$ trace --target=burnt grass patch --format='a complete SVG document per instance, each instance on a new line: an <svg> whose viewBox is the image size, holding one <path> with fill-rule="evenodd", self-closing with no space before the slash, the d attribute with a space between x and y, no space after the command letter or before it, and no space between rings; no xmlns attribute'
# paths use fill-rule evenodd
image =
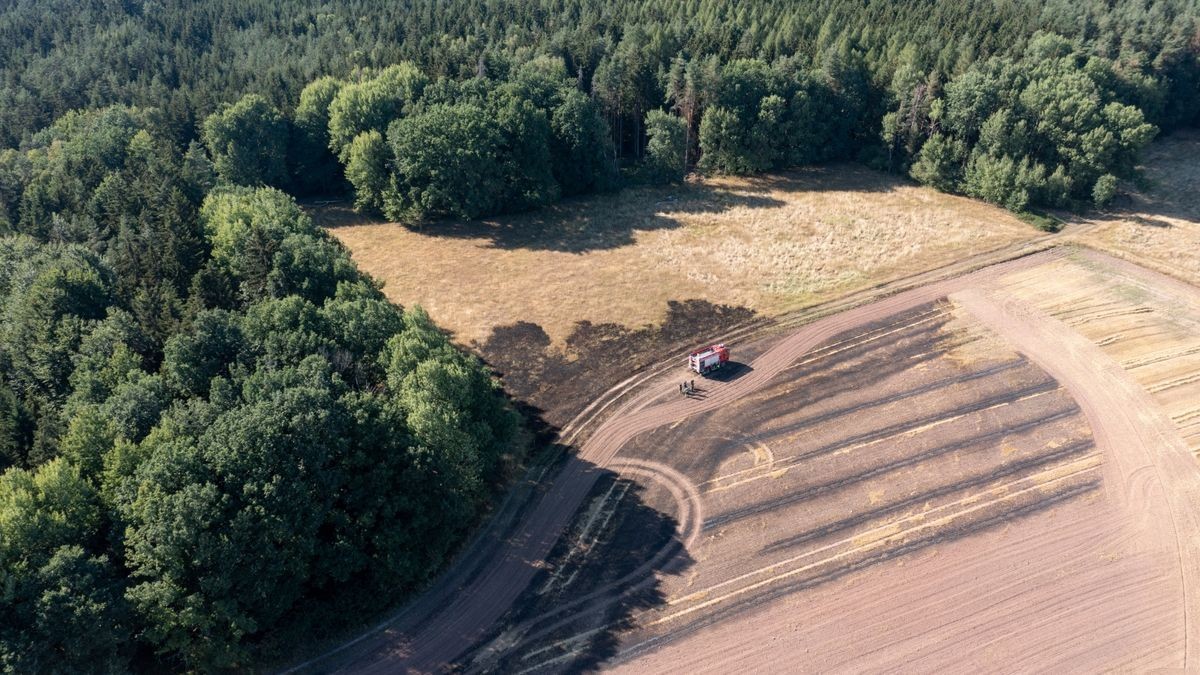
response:
<svg viewBox="0 0 1200 675"><path fill-rule="evenodd" d="M768 322L746 307L715 304L703 300L669 301L666 315L661 324L632 329L616 323L578 322L562 348L554 346L545 330L535 323L523 322L496 328L483 343L474 345L475 349L501 379L506 389L515 400L538 410L544 423L561 427L580 411L608 390L637 372L674 355L678 355L681 363L688 350L731 330L759 323L765 326ZM731 371L728 376L733 377L748 371Z"/></svg>
<svg viewBox="0 0 1200 675"><path fill-rule="evenodd" d="M952 319L933 302L831 337L784 371L745 401L709 415L688 418L673 428L659 427L633 442L626 452L666 462L699 482L711 478L737 445L779 433L779 429L763 430L762 424L810 408L824 400L841 400L844 396L855 402L850 406L840 406L830 414L818 413L806 415L796 428L869 413L869 409L929 391L978 378L1004 376L1008 371L1032 368L1022 359L993 364L983 369L960 372L939 383L924 382L915 389L863 399L859 393L884 390L883 383L890 378L943 359L960 341L948 339L942 328ZM724 428L733 443L721 448L662 455L660 448L692 447L716 428Z"/></svg>

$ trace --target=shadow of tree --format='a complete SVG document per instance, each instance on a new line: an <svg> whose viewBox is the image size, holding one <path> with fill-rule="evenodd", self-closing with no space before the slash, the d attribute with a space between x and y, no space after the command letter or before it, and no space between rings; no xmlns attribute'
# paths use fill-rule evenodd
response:
<svg viewBox="0 0 1200 675"><path fill-rule="evenodd" d="M680 227L680 216L723 213L736 208L770 209L783 207L788 203L780 195L805 192L886 192L909 183L900 177L866 168L860 165L844 164L816 166L759 176L716 178L663 187L633 186L616 193L588 195L564 199L536 210L470 221L454 220L431 221L412 227L429 236L480 240L495 248L579 253L617 248L634 243L637 233ZM372 218L356 214L347 202L307 200L304 205L320 226L333 229L376 222Z"/></svg>
<svg viewBox="0 0 1200 675"><path fill-rule="evenodd" d="M635 372L678 352L681 366L687 349L703 342L703 336L713 336L761 320L753 310L744 307L715 304L704 300L669 301L666 315L662 323L635 329L613 323L578 322L562 348L554 346L545 330L535 323L521 322L496 328L486 341L474 348L498 374L513 397L540 408L551 423L565 424L569 415L580 410L603 393Z"/></svg>
<svg viewBox="0 0 1200 675"><path fill-rule="evenodd" d="M575 253L617 248L633 244L638 231L652 231L680 227L678 216L684 214L720 213L739 207L762 209L782 207L786 202L767 196L738 190L702 188L683 184L672 189L643 188L630 191L627 200L612 196L572 198L530 212L474 221L441 221L425 224L416 228L429 235L485 240L494 248L544 250Z"/></svg>
<svg viewBox="0 0 1200 675"><path fill-rule="evenodd" d="M675 517L647 499L647 487L608 470L593 467L598 478L541 570L507 614L492 629L486 637L461 656L452 667L466 672L513 672L546 661L564 663L570 671L589 669L618 654L619 636L632 625L635 615L666 603L658 574L677 574L694 564L678 535L679 526ZM582 461L572 455L563 470L572 469L571 463Z"/></svg>
<svg viewBox="0 0 1200 675"><path fill-rule="evenodd" d="M1122 218L1139 225L1157 228L1171 228L1173 219L1200 224L1200 201L1195 198L1196 188L1200 175L1194 158L1200 150L1200 131L1192 129L1180 129L1165 137L1157 139L1146 151L1141 168L1144 172L1140 180L1122 186L1127 191L1114 200L1111 211L1102 214L1102 218Z"/></svg>
<svg viewBox="0 0 1200 675"><path fill-rule="evenodd" d="M1161 218L1144 216L1142 215L1135 214L1130 216L1130 220L1140 225L1161 228L1169 228L1173 225L1168 221Z"/></svg>

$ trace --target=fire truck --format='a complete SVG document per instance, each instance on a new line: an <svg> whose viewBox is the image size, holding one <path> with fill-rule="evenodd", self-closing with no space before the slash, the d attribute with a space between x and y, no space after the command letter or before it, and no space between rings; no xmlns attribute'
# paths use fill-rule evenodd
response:
<svg viewBox="0 0 1200 675"><path fill-rule="evenodd" d="M729 352L724 344L717 344L691 352L688 358L688 368L697 374L705 375L720 368L729 361Z"/></svg>

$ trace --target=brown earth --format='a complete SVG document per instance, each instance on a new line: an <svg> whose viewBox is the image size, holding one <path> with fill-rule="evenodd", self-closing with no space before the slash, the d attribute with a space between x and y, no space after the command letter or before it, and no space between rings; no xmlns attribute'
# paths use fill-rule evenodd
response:
<svg viewBox="0 0 1200 675"><path fill-rule="evenodd" d="M1003 291L1061 321L1101 349L1107 356L1121 364L1131 377L1145 389L1173 422L1193 453L1200 452L1200 303L1194 288L1131 264L1087 251L1079 251L1071 256L1006 277L1002 285Z"/></svg>
<svg viewBox="0 0 1200 675"><path fill-rule="evenodd" d="M859 547L900 548L906 557L843 580L827 572L809 557L765 569L771 578L750 576L722 589L721 595L694 590L670 613L647 622L664 621L663 632L626 647L610 662L643 672L689 671L718 672L735 667L768 670L922 670L1069 671L1179 669L1195 668L1200 600L1194 589L1200 570L1194 545L1200 492L1197 469L1169 421L1119 365L1065 325L1010 299L1002 303L973 288L952 296L1054 378L1079 402L1095 442L1054 460L999 490L980 490L952 507L954 514L936 513L944 505L923 501L919 511L889 525L816 555L846 555ZM734 593L756 591L773 601L690 631L682 613L698 606L738 601ZM993 451L1034 449L1034 456L1056 455L1062 439L1045 438L990 443ZM981 518L984 529L954 528L955 519ZM923 535L920 528L970 534L960 539ZM905 489L908 480L888 480L879 490ZM999 427L1009 434L1025 426L1009 420ZM944 467L934 471L940 480L952 480L953 472ZM791 519L772 519L772 533ZM1033 428L1048 434L1054 425L1039 423Z"/></svg>
<svg viewBox="0 0 1200 675"><path fill-rule="evenodd" d="M438 669L568 670L599 663L649 670L755 668L779 670L904 666L1051 669L1183 667L1195 664L1196 627L1184 585L1194 586L1196 569L1184 543L1196 540L1197 471L1177 433L1152 400L1092 342L1026 305L999 306L975 288L1004 296L1005 283L1062 257L1049 252L915 289L813 322L773 340L760 355L686 400L671 392L676 374L639 384L637 394L617 406L481 561L436 587L390 623L315 667L320 670L425 672ZM1005 348L973 316L1016 348ZM942 300L952 293L967 311Z"/></svg>

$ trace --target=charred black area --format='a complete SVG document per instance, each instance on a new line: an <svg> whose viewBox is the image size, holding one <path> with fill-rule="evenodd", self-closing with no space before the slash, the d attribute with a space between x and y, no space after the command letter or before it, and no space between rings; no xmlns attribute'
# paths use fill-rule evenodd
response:
<svg viewBox="0 0 1200 675"><path fill-rule="evenodd" d="M458 670L465 672L513 672L545 659L571 654L566 661L570 670L585 669L616 655L621 634L631 627L635 614L661 605L665 599L657 573L678 574L693 563L677 534L678 524L668 508L648 499L646 486L603 469L574 520L546 559L545 566L493 631L458 660ZM516 648L507 648L504 637L516 634L520 639ZM599 500L599 515L588 508ZM586 529L588 536L585 542L578 535ZM611 503L611 511L602 508Z"/></svg>
<svg viewBox="0 0 1200 675"><path fill-rule="evenodd" d="M562 425L610 388L650 365L677 354L682 364L687 351L704 342L704 337L714 338L725 332L758 322L767 323L752 310L741 306L721 305L696 299L669 302L666 315L661 324L634 329L615 323L578 322L562 350L552 346L550 338L541 326L526 321L498 328L476 349L501 378L508 392L516 399L538 408L549 423ZM745 366L720 377L736 377L749 371Z"/></svg>

